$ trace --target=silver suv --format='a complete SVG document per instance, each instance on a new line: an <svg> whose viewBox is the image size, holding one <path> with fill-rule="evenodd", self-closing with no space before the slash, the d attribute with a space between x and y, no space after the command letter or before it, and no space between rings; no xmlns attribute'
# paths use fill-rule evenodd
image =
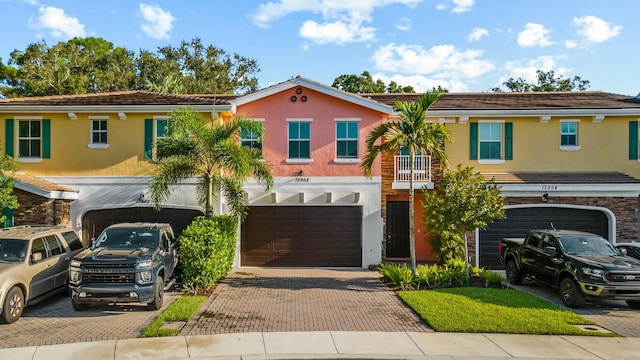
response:
<svg viewBox="0 0 640 360"><path fill-rule="evenodd" d="M0 321L6 323L13 323L19 319L24 309L24 305L34 303L57 291L67 291L68 279L68 270L71 259L84 248L76 233L73 229L61 226L35 225L26 225L0 229Z"/></svg>

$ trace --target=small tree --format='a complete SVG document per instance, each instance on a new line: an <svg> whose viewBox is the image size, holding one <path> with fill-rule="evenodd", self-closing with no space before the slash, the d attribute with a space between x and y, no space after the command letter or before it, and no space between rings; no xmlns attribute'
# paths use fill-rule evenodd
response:
<svg viewBox="0 0 640 360"><path fill-rule="evenodd" d="M3 209L17 209L19 206L17 199L14 193L14 185L15 181L13 177L13 174L18 168L19 163L8 156L0 157L0 180L0 228L7 218L3 213Z"/></svg>
<svg viewBox="0 0 640 360"><path fill-rule="evenodd" d="M435 190L429 190L423 188L424 199L422 203L424 210L424 219L425 223L432 234L432 243L437 254L439 261L443 263L449 259L464 256L466 277L468 280L468 243L466 234L478 228L484 229L495 219L505 218L504 200L501 194L501 188L492 180L487 180L478 172L473 173L473 168L458 165L456 169L445 171L443 175L443 180Z"/></svg>

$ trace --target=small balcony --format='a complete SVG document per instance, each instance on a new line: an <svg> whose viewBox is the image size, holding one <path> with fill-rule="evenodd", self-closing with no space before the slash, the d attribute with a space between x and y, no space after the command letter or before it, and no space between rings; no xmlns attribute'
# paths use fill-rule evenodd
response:
<svg viewBox="0 0 640 360"><path fill-rule="evenodd" d="M414 169L413 173L414 185L414 189L419 189L425 186L430 189L434 188L431 179L431 160L429 155L414 155ZM393 189L409 189L411 175L410 168L410 155L396 155L394 158L394 180L392 186Z"/></svg>

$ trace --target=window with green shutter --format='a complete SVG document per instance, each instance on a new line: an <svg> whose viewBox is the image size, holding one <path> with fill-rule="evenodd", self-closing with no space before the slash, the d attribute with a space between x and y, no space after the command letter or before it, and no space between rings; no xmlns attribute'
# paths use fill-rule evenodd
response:
<svg viewBox="0 0 640 360"><path fill-rule="evenodd" d="M14 158L14 119L5 119L5 154L10 157Z"/></svg>
<svg viewBox="0 0 640 360"><path fill-rule="evenodd" d="M638 160L639 148L638 121L629 121L629 153L628 155L630 160Z"/></svg>
<svg viewBox="0 0 640 360"><path fill-rule="evenodd" d="M509 122L493 121L470 123L470 159L482 162L488 162L509 160L513 160L513 123Z"/></svg>

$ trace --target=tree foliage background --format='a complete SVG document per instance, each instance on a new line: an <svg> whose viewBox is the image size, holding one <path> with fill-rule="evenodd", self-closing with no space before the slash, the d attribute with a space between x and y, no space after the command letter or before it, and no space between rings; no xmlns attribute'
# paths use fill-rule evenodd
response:
<svg viewBox="0 0 640 360"><path fill-rule="evenodd" d="M412 86L405 86L399 85L393 81L386 85L381 79L374 80L368 71L364 71L361 75L351 74L343 74L334 79L332 87L351 93L416 93Z"/></svg>
<svg viewBox="0 0 640 360"><path fill-rule="evenodd" d="M589 87L591 83L587 80L583 80L580 76L575 76L572 78L566 78L561 75L556 75L554 71L552 70L546 72L542 70L537 70L537 83L529 83L522 78L515 79L510 78L500 86L492 88L491 91L496 92L544 92L567 91L586 91Z"/></svg>
<svg viewBox="0 0 640 360"><path fill-rule="evenodd" d="M94 93L133 90L145 90L192 94L201 93L246 93L256 90L258 85L256 73L260 71L256 60L236 54L230 54L217 46L203 44L199 38L181 42L178 47L169 45L158 48L155 52L143 50L137 53L122 47L116 47L110 42L101 38L89 37L87 38L76 38L50 46L44 41L31 44L24 50L13 50L5 66L0 60L0 96L9 97L38 96Z"/></svg>

